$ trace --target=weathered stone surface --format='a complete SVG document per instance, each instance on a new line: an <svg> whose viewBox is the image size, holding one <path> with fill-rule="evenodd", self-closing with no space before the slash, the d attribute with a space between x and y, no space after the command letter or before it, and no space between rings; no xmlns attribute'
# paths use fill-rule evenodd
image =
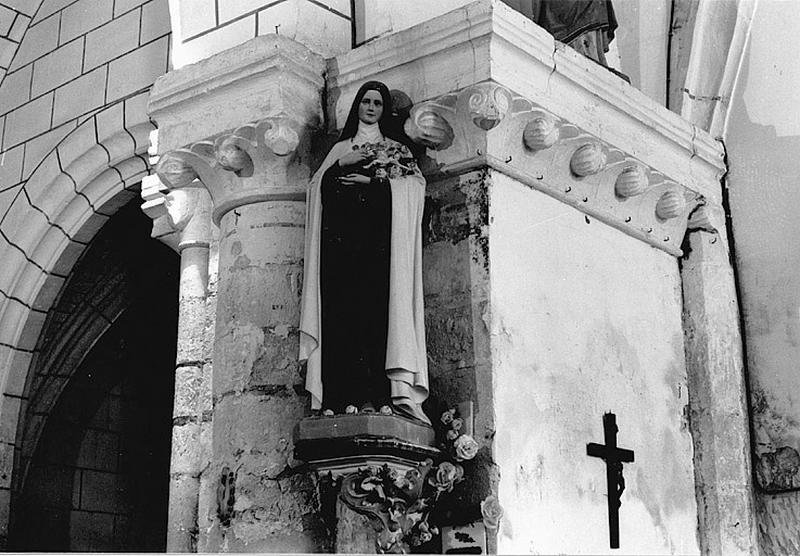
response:
<svg viewBox="0 0 800 556"><path fill-rule="evenodd" d="M181 474L182 475L171 477L170 484L168 518L167 543L168 549L173 550L180 548L186 551L196 552L197 548L198 499L199 477Z"/></svg>
<svg viewBox="0 0 800 556"><path fill-rule="evenodd" d="M179 420L184 420L187 418L196 416L199 393L202 381L202 367L195 365L179 365L176 369L176 385L173 409L173 417Z"/></svg>
<svg viewBox="0 0 800 556"><path fill-rule="evenodd" d="M171 473L176 474L181 474L196 475L199 470L199 462L198 444L200 431L199 426L194 417L192 420L181 424L176 423L173 427L172 438L172 452L170 466Z"/></svg>
<svg viewBox="0 0 800 556"><path fill-rule="evenodd" d="M721 232L696 231L689 234L687 254L681 266L686 360L689 380L689 424L692 433L695 457L695 478L699 523L704 533L700 538L702 552L712 554L751 554L756 542L749 436L742 433L748 429L748 416L739 319L733 272L729 260L724 215L720 207L705 207L712 228Z"/></svg>

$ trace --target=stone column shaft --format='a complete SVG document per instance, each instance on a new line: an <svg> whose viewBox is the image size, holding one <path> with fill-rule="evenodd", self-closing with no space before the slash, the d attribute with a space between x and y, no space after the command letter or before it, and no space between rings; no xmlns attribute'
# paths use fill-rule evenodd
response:
<svg viewBox="0 0 800 556"><path fill-rule="evenodd" d="M701 550L704 555L744 555L757 554L757 533L754 510L749 431L743 356L736 288L726 239L724 215L721 207L705 206L697 210L691 221L703 228L689 233L689 246L681 267L684 302L685 351L689 378L690 415L695 453L695 481L698 500Z"/></svg>
<svg viewBox="0 0 800 556"><path fill-rule="evenodd" d="M150 176L143 180L143 210L154 219L153 236L180 253L180 273L176 364L167 538L167 551L172 552L196 552L198 535L198 510L200 479L203 456L201 448L201 428L204 420L210 417L210 396L204 392L210 389L210 380L204 376L204 367L210 364L211 344L207 336L209 313L207 309L209 274L209 251L212 240L211 201L208 192L202 187L194 187L170 192L157 176Z"/></svg>

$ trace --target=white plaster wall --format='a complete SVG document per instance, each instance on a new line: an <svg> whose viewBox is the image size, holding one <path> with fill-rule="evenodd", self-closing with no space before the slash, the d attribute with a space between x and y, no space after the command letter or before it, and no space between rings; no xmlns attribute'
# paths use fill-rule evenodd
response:
<svg viewBox="0 0 800 556"><path fill-rule="evenodd" d="M800 451L800 407L797 396L800 391L800 374L796 363L800 360L800 273L800 222L796 214L800 201L798 154L800 150L800 94L796 85L800 80L800 69L794 56L784 55L775 47L776 41L790 41L800 30L800 12L787 11L778 3L767 1L758 5L741 74L736 89L726 132L730 169L728 179L737 264L741 286L749 371L756 395L765 397L768 412L756 408L756 452L771 451L786 444Z"/></svg>
<svg viewBox="0 0 800 556"><path fill-rule="evenodd" d="M619 53L619 67L612 63L631 79L631 84L652 99L662 105L666 103L668 41L672 0L614 0L613 4L619 25L614 43Z"/></svg>
<svg viewBox="0 0 800 556"><path fill-rule="evenodd" d="M787 457L776 463L770 456L781 448L800 452L800 276L800 220L796 217L800 203L800 91L800 70L795 53L780 46L793 43L800 32L800 13L793 4L775 0L761 0L757 5L749 39L734 92L725 132L730 171L727 178L737 268L740 288L754 433L753 444L756 455L754 465L757 482L777 491L800 487L800 474L795 461ZM800 552L800 539L798 535L800 497L796 491L770 495L758 490L762 554L787 554Z"/></svg>
<svg viewBox="0 0 800 556"><path fill-rule="evenodd" d="M626 487L620 516L621 554L698 554L691 437L683 411L688 403L681 317L680 278L675 258L621 233L507 177L494 174L490 202L490 257L492 356L495 370L496 460L500 468L500 501L505 510L498 541L500 553L566 554L603 554L609 552L605 466L602 460L586 456L586 443L603 443L602 414L608 410L616 414L619 428L618 445L635 451L635 463L625 465Z"/></svg>

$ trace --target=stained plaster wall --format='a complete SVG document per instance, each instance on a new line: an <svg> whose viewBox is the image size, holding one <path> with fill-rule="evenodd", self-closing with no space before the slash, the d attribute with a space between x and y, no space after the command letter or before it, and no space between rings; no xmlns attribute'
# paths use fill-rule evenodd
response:
<svg viewBox="0 0 800 556"><path fill-rule="evenodd" d="M546 553L595 554L609 551L605 463L586 455L587 442L603 443L602 415L609 410L617 415L619 446L635 451L635 463L625 465L626 488L620 512L621 554L698 554L691 434L685 416L688 402L681 316L680 278L676 258L619 232L505 176L494 173L491 184L489 249L491 296L491 351L496 417L495 457L500 473L500 501L506 511L497 541L500 553Z"/></svg>
<svg viewBox="0 0 800 556"><path fill-rule="evenodd" d="M759 1L732 101L725 136L730 170L727 180L737 269L740 288L748 371L750 383L755 478L762 554L786 554L800 552L800 495L794 490L800 488L800 374L797 369L800 358L800 255L800 225L795 214L800 203L798 154L800 149L800 94L796 86L800 79L796 56L776 46L794 41L800 29L800 14L781 1Z"/></svg>

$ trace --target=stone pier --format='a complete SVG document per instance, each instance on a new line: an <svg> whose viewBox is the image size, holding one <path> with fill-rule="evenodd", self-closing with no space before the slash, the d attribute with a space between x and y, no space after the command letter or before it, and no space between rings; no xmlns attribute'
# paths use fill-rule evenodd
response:
<svg viewBox="0 0 800 556"><path fill-rule="evenodd" d="M274 37L260 37L198 63L170 73L158 80L151 96L150 113L159 124L159 176L169 188L184 188L197 179L207 188L213 204L212 219L219 227L218 287L213 357L213 426L209 475L213 481L202 489L198 551L225 552L315 552L326 549L326 532L318 511L316 480L312 474L297 470L293 459L292 428L303 415L307 404L297 354L306 189L311 170L310 139L321 123L322 59L291 40Z"/></svg>

